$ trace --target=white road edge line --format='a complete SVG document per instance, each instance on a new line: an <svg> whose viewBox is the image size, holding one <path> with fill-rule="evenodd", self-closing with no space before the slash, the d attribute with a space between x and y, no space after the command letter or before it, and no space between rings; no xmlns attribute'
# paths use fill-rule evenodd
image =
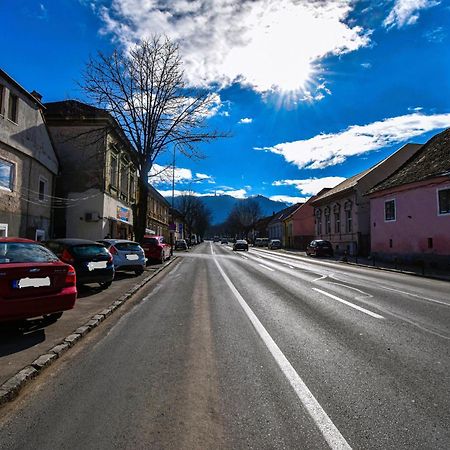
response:
<svg viewBox="0 0 450 450"><path fill-rule="evenodd" d="M274 358L281 370L291 385L299 399L318 428L331 449L352 449L348 443L323 409L304 382L300 377L256 316L223 270L218 261L214 258L219 271L264 343Z"/></svg>
<svg viewBox="0 0 450 450"><path fill-rule="evenodd" d="M371 316L378 319L384 319L384 317L378 314L361 307L331 294L325 291L315 288L311 288L314 290L322 294L342 303L355 309Z"/></svg>
<svg viewBox="0 0 450 450"><path fill-rule="evenodd" d="M258 263L258 265L268 270L274 272L272 271L276 271L275 270L269 267L262 264Z"/></svg>

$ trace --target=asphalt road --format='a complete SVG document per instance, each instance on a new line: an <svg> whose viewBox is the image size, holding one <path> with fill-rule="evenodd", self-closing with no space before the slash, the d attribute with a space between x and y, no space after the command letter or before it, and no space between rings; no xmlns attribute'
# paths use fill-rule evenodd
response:
<svg viewBox="0 0 450 450"><path fill-rule="evenodd" d="M448 283L253 249L236 254L227 246L205 243L180 258L167 273L157 278L142 291L141 295L114 319L94 331L76 350L67 354L25 390L20 399L0 411L0 440L2 449L116 448L207 449L319 449L323 448L446 449L450 447L450 292Z"/></svg>

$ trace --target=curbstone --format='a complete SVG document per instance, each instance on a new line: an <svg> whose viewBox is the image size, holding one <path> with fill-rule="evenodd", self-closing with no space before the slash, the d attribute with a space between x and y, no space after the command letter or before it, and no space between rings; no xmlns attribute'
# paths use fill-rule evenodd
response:
<svg viewBox="0 0 450 450"><path fill-rule="evenodd" d="M85 325L78 328L73 332L76 334L80 334L81 336L85 336L90 330L91 332L91 327L87 326L89 325Z"/></svg>
<svg viewBox="0 0 450 450"><path fill-rule="evenodd" d="M51 364L54 360L58 358L58 355L54 353L49 353L42 355L30 364L36 369L41 370Z"/></svg>
<svg viewBox="0 0 450 450"><path fill-rule="evenodd" d="M57 345L48 351L51 352L52 352L59 356L60 356L67 351L70 347L70 346L67 342L63 342L63 343Z"/></svg>
<svg viewBox="0 0 450 450"><path fill-rule="evenodd" d="M91 330L99 325L100 321L97 319L90 319L86 324L89 328Z"/></svg>
<svg viewBox="0 0 450 450"><path fill-rule="evenodd" d="M102 322L105 318L105 316L101 314L97 314L95 315L90 319L93 320L98 320L98 322Z"/></svg>
<svg viewBox="0 0 450 450"><path fill-rule="evenodd" d="M81 339L81 335L79 334L75 334L75 333L66 337L64 340L66 342L72 347L77 341Z"/></svg>
<svg viewBox="0 0 450 450"><path fill-rule="evenodd" d="M38 370L31 366L27 366L11 378L4 383L0 388L0 404L5 403L15 398L18 394L21 389L32 379L38 374Z"/></svg>
<svg viewBox="0 0 450 450"><path fill-rule="evenodd" d="M108 309L105 309L99 313L99 315L103 315L105 318L109 316L114 311L110 308L106 308Z"/></svg>

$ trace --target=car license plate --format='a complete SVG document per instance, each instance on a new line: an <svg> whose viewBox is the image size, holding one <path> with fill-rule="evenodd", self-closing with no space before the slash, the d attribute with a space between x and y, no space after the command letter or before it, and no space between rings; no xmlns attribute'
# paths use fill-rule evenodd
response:
<svg viewBox="0 0 450 450"><path fill-rule="evenodd" d="M13 288L22 289L20 288L35 287L41 287L50 286L51 284L49 276L42 278L29 278L29 277L16 280L13 281Z"/></svg>
<svg viewBox="0 0 450 450"><path fill-rule="evenodd" d="M96 269L103 269L107 267L107 263L106 261L102 261L94 262L96 261L92 261L87 264L89 271L92 271Z"/></svg>
<svg viewBox="0 0 450 450"><path fill-rule="evenodd" d="M127 254L126 257L127 260L138 260L139 258L140 257L136 254Z"/></svg>

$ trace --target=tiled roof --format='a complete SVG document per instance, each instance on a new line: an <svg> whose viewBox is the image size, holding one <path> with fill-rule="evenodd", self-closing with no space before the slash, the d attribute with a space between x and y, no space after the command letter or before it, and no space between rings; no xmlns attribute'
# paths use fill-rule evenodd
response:
<svg viewBox="0 0 450 450"><path fill-rule="evenodd" d="M64 100L66 101L50 102L45 103L46 111L46 117L57 118L62 118L66 117L71 119L78 118L109 118L111 117L109 113L103 109L98 108L75 100Z"/></svg>
<svg viewBox="0 0 450 450"><path fill-rule="evenodd" d="M270 224L280 222L290 215L290 213L297 209L299 206L299 202L295 204L290 206L282 210L275 214L273 218L270 222Z"/></svg>
<svg viewBox="0 0 450 450"><path fill-rule="evenodd" d="M431 138L428 142L423 145L421 149L408 160L395 172L368 192L369 194L402 185L422 181L431 178L442 176L450 176L450 128Z"/></svg>

